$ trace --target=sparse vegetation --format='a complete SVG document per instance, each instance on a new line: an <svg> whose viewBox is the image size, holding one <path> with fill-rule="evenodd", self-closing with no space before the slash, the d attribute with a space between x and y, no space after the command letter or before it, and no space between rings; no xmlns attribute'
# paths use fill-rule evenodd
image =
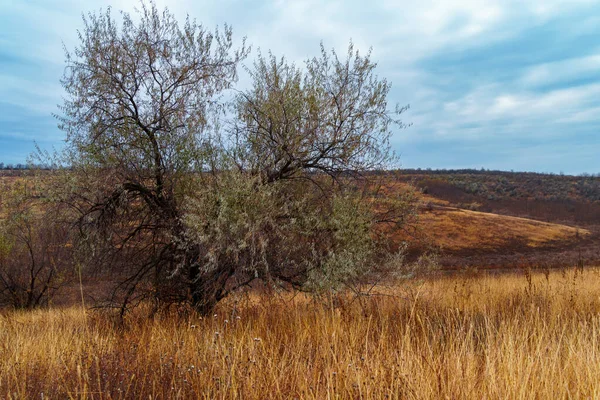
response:
<svg viewBox="0 0 600 400"><path fill-rule="evenodd" d="M428 194L462 208L469 208L470 204L479 203L478 211L525 217L557 223L573 223L587 225L600 225L600 177L593 175L574 176L521 172L517 173L513 172L477 170L397 170L397 175L402 181L412 182Z"/></svg>
<svg viewBox="0 0 600 400"><path fill-rule="evenodd" d="M68 224L63 218L61 208L55 204L47 204L37 199L38 194L46 192L43 188L49 182L42 182L32 177L11 182L0 182L0 307L7 307L31 309L49 304L60 287L71 280L74 274L73 234Z"/></svg>

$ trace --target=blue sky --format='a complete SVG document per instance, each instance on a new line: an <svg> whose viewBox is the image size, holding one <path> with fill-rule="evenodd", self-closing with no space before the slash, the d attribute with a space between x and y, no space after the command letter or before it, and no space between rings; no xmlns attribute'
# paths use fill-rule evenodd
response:
<svg viewBox="0 0 600 400"><path fill-rule="evenodd" d="M406 168L481 168L573 173L600 173L600 2L581 0L508 0L405 1L379 0L325 1L157 0L159 7L168 5L181 21L188 14L210 28L226 23L231 24L237 37L246 36L255 51L259 47L299 62L319 52L319 42L343 52L351 38L359 49L373 48L373 58L379 63L378 74L394 83L389 101L412 106L403 119L413 127L395 132L391 143ZM63 42L69 49L75 46L82 13L111 6L116 10L133 11L139 1L85 0L0 0L0 163L23 163L37 142L43 148L60 147L64 137L52 115L62 101L62 90L59 82L64 66Z"/></svg>

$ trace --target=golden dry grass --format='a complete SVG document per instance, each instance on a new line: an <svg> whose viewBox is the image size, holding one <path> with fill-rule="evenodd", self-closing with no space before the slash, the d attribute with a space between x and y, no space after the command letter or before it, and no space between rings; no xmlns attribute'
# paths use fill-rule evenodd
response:
<svg viewBox="0 0 600 400"><path fill-rule="evenodd" d="M0 398L158 398L253 399L276 398L326 399L331 398L408 398L421 399L500 398L523 399L600 398L600 271L588 270L517 275L439 278L408 286L380 289L387 296L375 296L352 302L352 298L339 297L329 304L310 301L302 297L255 296L233 298L219 308L214 317L202 319L193 315L172 314L148 319L132 315L124 327L112 322L110 317L76 308L5 313L0 320Z"/></svg>
<svg viewBox="0 0 600 400"><path fill-rule="evenodd" d="M522 245L532 247L538 247L562 241L576 241L589 235L589 230L564 225L549 223L523 218L458 209L438 209L421 214L419 223L422 231L427 232L434 243L447 250L481 249L485 250L494 249L509 245Z"/></svg>

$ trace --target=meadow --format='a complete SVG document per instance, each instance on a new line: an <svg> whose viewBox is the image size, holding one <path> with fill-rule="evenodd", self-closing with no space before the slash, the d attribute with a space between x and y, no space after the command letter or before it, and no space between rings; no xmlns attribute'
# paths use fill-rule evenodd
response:
<svg viewBox="0 0 600 400"><path fill-rule="evenodd" d="M255 290L234 295L219 305L213 317L203 318L179 308L151 317L141 307L121 322L106 311L88 309L83 305L23 312L5 310L0 318L0 398L85 398L103 399L144 398L258 399L275 398L327 399L336 398L384 399L499 398L523 399L600 398L600 268L549 271L491 274L471 272L432 276L408 283L375 288L369 296L356 297L348 293L326 298L315 298L296 293L270 294Z"/></svg>
<svg viewBox="0 0 600 400"><path fill-rule="evenodd" d="M360 52L351 40L343 53L323 45L301 65L271 51L251 53L252 45L227 26L212 32L191 16L179 25L175 15L150 0L140 0L135 13L86 12L74 47L66 47L61 101L56 116L66 140L55 152L37 146L27 165L8 166L0 175L0 399L323 399L600 398L600 266L600 240L600 177L473 170L392 170L401 166L393 135L412 124L404 115L410 106L391 102L391 82L377 74L373 51ZM353 283L377 281L386 283L356 290ZM414 272L417 278L399 281Z"/></svg>

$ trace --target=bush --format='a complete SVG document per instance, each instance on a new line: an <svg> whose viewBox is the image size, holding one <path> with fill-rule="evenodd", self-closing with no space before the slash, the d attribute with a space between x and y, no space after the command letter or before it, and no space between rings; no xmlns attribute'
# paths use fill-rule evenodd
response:
<svg viewBox="0 0 600 400"><path fill-rule="evenodd" d="M27 193L27 185L16 185L3 193L3 202L0 208L0 214L7 215L0 227L0 306L11 306L15 308L33 308L48 304L62 285L67 282L72 274L72 245L70 241L71 233L68 226L62 222L57 209L49 205L38 204Z"/></svg>

